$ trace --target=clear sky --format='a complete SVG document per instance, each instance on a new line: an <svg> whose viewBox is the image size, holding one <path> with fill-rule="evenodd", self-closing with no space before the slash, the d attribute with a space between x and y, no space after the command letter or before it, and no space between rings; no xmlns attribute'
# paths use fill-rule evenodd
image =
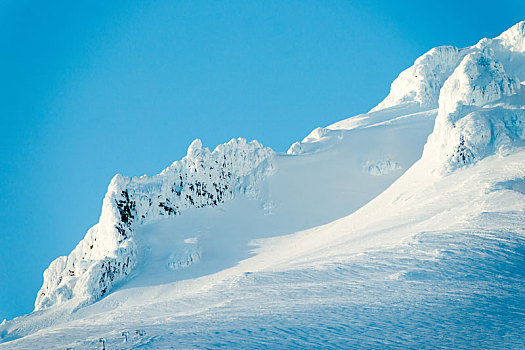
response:
<svg viewBox="0 0 525 350"><path fill-rule="evenodd" d="M0 209L0 320L30 312L45 269L58 255L67 255L97 220L108 183L115 173L130 175L155 174L184 155L191 140L198 137L210 148L239 136L257 140L279 151L285 151L291 143L301 139L313 129L368 110L387 94L391 81L420 55L437 45L470 46L483 37L493 37L525 17L525 4L522 0L508 1L209 1L50 1L0 0Z"/></svg>

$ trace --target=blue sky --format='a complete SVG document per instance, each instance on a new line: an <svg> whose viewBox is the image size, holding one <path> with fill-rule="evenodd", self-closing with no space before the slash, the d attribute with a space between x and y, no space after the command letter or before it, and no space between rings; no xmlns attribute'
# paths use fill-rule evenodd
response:
<svg viewBox="0 0 525 350"><path fill-rule="evenodd" d="M420 55L437 45L469 46L483 37L493 37L525 17L525 4L521 1L440 1L429 4L419 1L135 1L93 1L89 2L2 0L0 4L0 113L0 320L30 312L45 269L55 257L68 254L97 220L108 182L115 173L130 175L155 174L184 155L191 140L198 137L210 148L239 136L257 140L281 152L313 129L370 109L387 94L391 81Z"/></svg>

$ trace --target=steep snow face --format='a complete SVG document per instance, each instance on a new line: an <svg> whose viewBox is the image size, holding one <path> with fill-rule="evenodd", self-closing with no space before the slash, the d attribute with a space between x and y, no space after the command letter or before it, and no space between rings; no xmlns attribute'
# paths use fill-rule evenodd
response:
<svg viewBox="0 0 525 350"><path fill-rule="evenodd" d="M494 153L505 155L512 147L521 145L524 139L525 113L525 96L520 86L518 77L508 75L502 64L489 55L488 51L482 52L478 51L467 55L444 84L439 96L439 108L434 130L430 137L425 149L423 157L435 161L438 172L447 173L456 168L476 162L485 157Z"/></svg>
<svg viewBox="0 0 525 350"><path fill-rule="evenodd" d="M384 100L370 111L376 111L402 104L409 103L417 103L423 108L431 109L437 107L438 102L439 92L443 84L453 71L466 52L455 47L451 46L443 46L432 49L417 59L412 66L404 71L392 82L390 93Z"/></svg>
<svg viewBox="0 0 525 350"><path fill-rule="evenodd" d="M217 206L233 198L240 193L245 194L249 197L256 197L259 192L257 188L262 179L273 171L272 160L273 152L255 141L248 143L243 139L233 139L229 143L220 145L212 152L202 146L201 141L197 139L191 144L185 157L180 161L174 163L160 174L152 177L129 178L118 174L112 179L105 197L99 222L87 232L86 236L67 257L63 256L53 261L44 273L44 281L35 301L35 310L46 308L74 298L83 303L94 301L108 292L112 286L132 271L137 262L137 244L134 238L135 227L163 217L178 215L188 208L200 208L208 206ZM198 250L189 255L191 259L175 259L172 266L178 268L198 258Z"/></svg>

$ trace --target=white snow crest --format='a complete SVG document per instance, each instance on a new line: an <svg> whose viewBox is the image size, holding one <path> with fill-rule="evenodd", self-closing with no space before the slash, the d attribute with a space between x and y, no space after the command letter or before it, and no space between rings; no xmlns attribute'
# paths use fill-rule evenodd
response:
<svg viewBox="0 0 525 350"><path fill-rule="evenodd" d="M482 52L494 57L497 61L504 61L511 68L521 74L521 79L525 73L521 66L525 60L523 53L525 53L525 20L513 26L494 39L483 38L477 45L461 49L451 46L435 47L417 59L412 66L401 73L393 82L388 96L370 111L376 111L406 103L417 103L423 108L437 108L440 96L440 89L448 78L455 70L465 56L471 53Z"/></svg>
<svg viewBox="0 0 525 350"><path fill-rule="evenodd" d="M322 127L318 127L315 129L307 136L302 140L302 143L313 142L319 141L322 138L327 135L330 131L331 130Z"/></svg>
<svg viewBox="0 0 525 350"><path fill-rule="evenodd" d="M300 142L294 142L289 148L287 151L287 154L290 155L297 155L302 154L304 153L304 149L301 144Z"/></svg>
<svg viewBox="0 0 525 350"><path fill-rule="evenodd" d="M510 28L497 37L496 40L500 40L501 44L505 47L511 51L518 52L522 53L525 52L525 21L521 21Z"/></svg>
<svg viewBox="0 0 525 350"><path fill-rule="evenodd" d="M43 309L75 298L84 303L94 301L107 293L113 285L128 275L137 263L137 245L134 238L134 227L162 217L180 215L185 209L219 205L242 193L250 197L257 197L259 193L258 186L263 178L273 172L272 158L274 154L272 150L255 141L247 143L245 139L239 138L218 146L212 153L208 148L203 148L200 140L193 141L188 149L187 156L173 164L158 175L150 177L130 178L118 174L112 179L105 197L99 222L88 231L85 237L67 257L60 257L51 263L44 273L44 281L35 301L35 310ZM198 261L199 254L191 254L191 261Z"/></svg>
<svg viewBox="0 0 525 350"><path fill-rule="evenodd" d="M406 103L418 103L421 107L436 108L438 103L439 92L443 84L453 71L465 53L465 51L452 46L443 46L432 49L417 59L412 66L404 71L392 82L390 92L384 100L371 110L371 112Z"/></svg>
<svg viewBox="0 0 525 350"><path fill-rule="evenodd" d="M482 106L488 103L496 101L500 99L504 96L509 96L515 94L519 88L519 80L508 76L505 71L501 63L494 60L481 52L477 52L467 55L453 73L447 80L444 85L439 96L439 113L453 116L453 113L462 105L467 105Z"/></svg>

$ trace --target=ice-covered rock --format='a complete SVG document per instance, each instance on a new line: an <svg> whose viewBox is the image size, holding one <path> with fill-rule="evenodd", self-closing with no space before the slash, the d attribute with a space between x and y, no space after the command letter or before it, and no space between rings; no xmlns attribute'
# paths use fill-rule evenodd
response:
<svg viewBox="0 0 525 350"><path fill-rule="evenodd" d="M452 124L457 111L466 105L481 106L498 100L505 96L509 96L515 94L519 88L519 80L508 76L501 63L480 52L475 52L466 56L445 83L440 93L439 100L439 111L442 115L446 115L450 116Z"/></svg>
<svg viewBox="0 0 525 350"><path fill-rule="evenodd" d="M513 52L525 53L525 21L521 21L510 28L494 39L499 41L502 46Z"/></svg>
<svg viewBox="0 0 525 350"><path fill-rule="evenodd" d="M439 172L446 173L458 167L478 161L487 156L495 153L503 155L524 139L525 109L525 101L518 78L509 76L501 63L489 56L487 51L477 51L467 55L444 84L439 96L439 108L434 130L430 136L422 157L436 162ZM514 101L505 97L516 96Z"/></svg>
<svg viewBox="0 0 525 350"><path fill-rule="evenodd" d="M174 252L169 256L167 263L167 267L172 270L176 270L187 267L199 261L200 261L202 253L200 247L196 244L190 243Z"/></svg>
<svg viewBox="0 0 525 350"><path fill-rule="evenodd" d="M439 92L443 84L454 70L461 59L466 54L466 50L461 50L452 46L443 46L432 49L417 59L412 66L401 73L392 83L389 95L380 103L370 111L375 111L407 103L418 103L421 107L428 108L436 108L438 103Z"/></svg>
<svg viewBox="0 0 525 350"><path fill-rule="evenodd" d="M294 142L289 148L287 151L287 154L292 155L298 155L304 153L304 150L300 142Z"/></svg>
<svg viewBox="0 0 525 350"><path fill-rule="evenodd" d="M439 108L434 130L425 148L423 159L435 161L442 174L463 165L475 162L491 154L504 154L523 140L523 115L525 102L524 93L520 91L520 79L525 79L525 20L510 28L494 39L483 39L473 46L461 49L449 46L439 47L431 50L416 60L414 65L402 72L392 84L390 94L371 111L378 111L395 106L417 103L422 109Z"/></svg>
<svg viewBox="0 0 525 350"><path fill-rule="evenodd" d="M44 273L44 281L35 301L35 310L42 309L76 298L81 302L88 303L98 299L109 291L115 283L121 280L131 272L137 263L137 245L134 235L135 228L158 218L182 214L185 209L219 205L241 194L256 198L261 180L273 171L272 158L274 152L255 141L249 143L240 138L218 146L213 152L203 147L200 140L193 141L183 159L174 163L159 174L151 177L131 178L117 174L112 180L105 197L99 222L88 231L85 237L67 257L63 256L53 261ZM197 248L174 254L168 265L172 268L183 266L196 261L201 257Z"/></svg>
<svg viewBox="0 0 525 350"><path fill-rule="evenodd" d="M370 111L376 111L407 103L418 103L422 109L437 108L441 89L444 83L455 70L465 56L471 53L479 52L491 57L497 61L504 64L508 74L515 76L525 81L525 72L522 68L525 60L525 20L513 26L494 39L485 38L473 46L460 49L450 46L444 46L431 49L416 60L412 66L402 72L393 82L388 96Z"/></svg>
<svg viewBox="0 0 525 350"><path fill-rule="evenodd" d="M319 140L328 134L330 131L329 129L321 127L317 127L317 128L310 132L310 134L303 139L302 143L309 142L315 142Z"/></svg>

